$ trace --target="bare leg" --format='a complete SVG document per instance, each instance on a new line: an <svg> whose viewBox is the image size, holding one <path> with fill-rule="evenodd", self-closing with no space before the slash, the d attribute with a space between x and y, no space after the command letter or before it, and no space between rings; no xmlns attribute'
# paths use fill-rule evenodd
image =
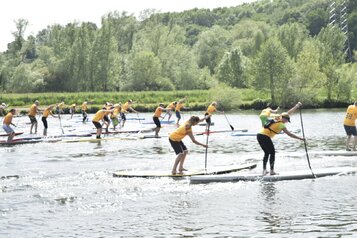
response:
<svg viewBox="0 0 357 238"><path fill-rule="evenodd" d="M183 156L179 163L179 172L181 173L187 169L184 169L183 165L185 161L186 157L188 153L188 151L184 151Z"/></svg>
<svg viewBox="0 0 357 238"><path fill-rule="evenodd" d="M357 136L354 136L354 143L353 150L356 151L357 140Z"/></svg>
<svg viewBox="0 0 357 238"><path fill-rule="evenodd" d="M8 137L7 141L8 143L12 142L13 139L15 135L15 132L12 132Z"/></svg>
<svg viewBox="0 0 357 238"><path fill-rule="evenodd" d="M349 151L350 150L349 146L351 138L351 135L348 135L346 141L346 150Z"/></svg>
<svg viewBox="0 0 357 238"><path fill-rule="evenodd" d="M183 164L180 162L185 159L186 155L185 153L180 153L182 154L179 154L175 160L174 165L172 171L172 173L174 176L177 172L177 167L179 164Z"/></svg>

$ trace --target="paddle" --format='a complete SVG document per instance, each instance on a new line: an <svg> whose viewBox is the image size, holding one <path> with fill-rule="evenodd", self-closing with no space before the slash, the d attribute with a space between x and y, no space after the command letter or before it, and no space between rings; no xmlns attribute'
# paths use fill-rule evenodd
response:
<svg viewBox="0 0 357 238"><path fill-rule="evenodd" d="M316 178L316 177L312 170L309 158L307 147L305 135L304 130L302 115L302 111L300 106L300 115L301 127L302 133L304 140L304 145L307 159L309 168L313 176Z"/></svg>
<svg viewBox="0 0 357 238"><path fill-rule="evenodd" d="M166 112L162 118L161 118L160 122L162 122L168 113L168 111L166 111Z"/></svg>
<svg viewBox="0 0 357 238"><path fill-rule="evenodd" d="M60 126L62 133L63 135L64 133L64 132L61 121L60 113L58 113L58 115Z"/></svg>
<svg viewBox="0 0 357 238"><path fill-rule="evenodd" d="M140 124L142 124L139 116L139 113L137 111L137 117L139 121Z"/></svg>
<svg viewBox="0 0 357 238"><path fill-rule="evenodd" d="M208 147L208 143L210 128L210 123L208 123L207 126L207 133L206 142L205 157L205 172L207 169L207 161Z"/></svg>
<svg viewBox="0 0 357 238"><path fill-rule="evenodd" d="M232 131L234 131L234 128L230 123L224 111L223 113Z"/></svg>

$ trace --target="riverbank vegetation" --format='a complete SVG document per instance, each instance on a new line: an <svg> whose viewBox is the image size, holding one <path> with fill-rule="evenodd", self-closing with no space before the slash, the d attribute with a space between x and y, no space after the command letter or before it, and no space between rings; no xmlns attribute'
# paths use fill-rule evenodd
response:
<svg viewBox="0 0 357 238"><path fill-rule="evenodd" d="M336 2L335 24L331 24L331 9L329 0L262 0L256 2L228 8L206 9L196 9L175 13L161 13L154 10L144 11L139 17L123 12L111 12L103 15L100 27L90 22L75 22L64 25L50 25L36 34L25 37L26 27L30 24L25 18L15 21L17 30L14 34L14 40L8 44L8 50L0 54L0 90L4 99L8 99L10 104L18 106L27 106L36 98L44 104L51 104L63 100L67 103L80 103L88 97L97 105L110 100L123 102L129 98L137 101L137 107L143 110L150 110L159 102L168 102L176 100L189 93L189 105L196 109L205 108L210 101L217 100L227 109L263 107L267 102L286 107L300 100L311 107L321 106L325 107L344 106L352 101L356 100L357 76L357 65L354 60L357 47L357 1ZM349 25L347 33L339 26L344 16ZM344 5L347 9L346 16L338 15ZM350 51L346 51L349 42ZM11 95L7 93L25 93Z"/></svg>

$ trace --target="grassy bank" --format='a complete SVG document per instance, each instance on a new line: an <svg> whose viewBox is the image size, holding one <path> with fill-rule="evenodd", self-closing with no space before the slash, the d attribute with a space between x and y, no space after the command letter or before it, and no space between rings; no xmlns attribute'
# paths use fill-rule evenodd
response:
<svg viewBox="0 0 357 238"><path fill-rule="evenodd" d="M222 98L222 103L224 108L235 110L242 109L262 109L269 101L269 92L256 91L252 89L232 89L228 92L217 92L206 90L177 91L139 92L91 92L69 93L42 93L20 94L0 94L0 102L4 102L12 107L27 110L35 100L40 100L40 109L48 105L55 104L64 101L66 105L77 104L78 112L81 104L86 100L90 102L89 108L91 112L95 112L106 102L123 103L130 99L134 101L133 107L137 110L143 112L153 111L160 102L166 105L172 101L176 101L186 96L188 97L185 106L190 108L190 110L205 110L212 100L216 100L220 101ZM345 107L351 102L328 101L321 99L321 101L315 102L310 105L304 104L305 108L332 108ZM240 100L230 107L229 102L237 99L237 95Z"/></svg>

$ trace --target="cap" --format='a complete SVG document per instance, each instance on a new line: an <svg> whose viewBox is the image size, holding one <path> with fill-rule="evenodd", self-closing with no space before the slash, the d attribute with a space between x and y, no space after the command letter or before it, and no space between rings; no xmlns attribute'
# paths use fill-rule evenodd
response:
<svg viewBox="0 0 357 238"><path fill-rule="evenodd" d="M39 103L39 101L37 100L35 100L35 103Z"/></svg>
<svg viewBox="0 0 357 238"><path fill-rule="evenodd" d="M0 104L4 107L6 107L6 104L4 103Z"/></svg>
<svg viewBox="0 0 357 238"><path fill-rule="evenodd" d="M289 123L290 121L290 115L287 113L285 112L281 114L281 117L286 119L286 121L287 119Z"/></svg>
<svg viewBox="0 0 357 238"><path fill-rule="evenodd" d="M164 107L164 104L162 103L160 103L159 106Z"/></svg>

